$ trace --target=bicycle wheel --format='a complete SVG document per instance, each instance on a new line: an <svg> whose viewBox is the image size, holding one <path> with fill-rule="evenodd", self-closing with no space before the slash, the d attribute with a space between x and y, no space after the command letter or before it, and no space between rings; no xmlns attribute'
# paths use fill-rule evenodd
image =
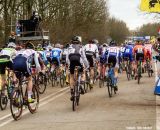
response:
<svg viewBox="0 0 160 130"><path fill-rule="evenodd" d="M64 70L60 76L60 84L62 88L65 86L65 82L66 78L65 79Z"/></svg>
<svg viewBox="0 0 160 130"><path fill-rule="evenodd" d="M52 87L55 87L57 79L55 69L51 74L51 81Z"/></svg>
<svg viewBox="0 0 160 130"><path fill-rule="evenodd" d="M112 93L113 87L112 86L111 79L109 77L107 80L107 85L109 97L112 97Z"/></svg>
<svg viewBox="0 0 160 130"><path fill-rule="evenodd" d="M0 104L1 110L5 110L7 106L8 102L8 97L7 92L8 94L7 90L7 86L5 86L3 92L1 89L0 94Z"/></svg>
<svg viewBox="0 0 160 130"><path fill-rule="evenodd" d="M32 114L35 113L37 111L39 104L39 94L37 89L35 85L33 85L32 93L33 91L32 97L34 100L34 102L32 103L28 103L28 108L31 114L32 112Z"/></svg>
<svg viewBox="0 0 160 130"><path fill-rule="evenodd" d="M45 76L46 75L40 74L39 73L37 80L38 78L38 85L37 83L38 87L38 90L40 94L43 94L45 92L47 84L47 80Z"/></svg>
<svg viewBox="0 0 160 130"><path fill-rule="evenodd" d="M15 88L11 94L10 104L10 108L12 116L14 119L15 120L16 120L20 119L23 109L23 97L21 91L19 89Z"/></svg>
<svg viewBox="0 0 160 130"><path fill-rule="evenodd" d="M99 81L99 86L100 88L104 86L104 80L102 76L100 76Z"/></svg>
<svg viewBox="0 0 160 130"><path fill-rule="evenodd" d="M139 66L138 71L137 80L138 84L140 84L141 72L141 68Z"/></svg>
<svg viewBox="0 0 160 130"><path fill-rule="evenodd" d="M78 86L75 86L74 89L74 97L72 103L72 110L75 111L76 111L77 103L77 92L76 87Z"/></svg>

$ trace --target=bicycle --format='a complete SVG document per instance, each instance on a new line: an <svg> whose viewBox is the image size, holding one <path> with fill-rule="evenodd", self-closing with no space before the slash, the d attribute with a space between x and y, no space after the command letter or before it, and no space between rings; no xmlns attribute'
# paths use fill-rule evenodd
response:
<svg viewBox="0 0 160 130"><path fill-rule="evenodd" d="M80 95L81 87L82 89L81 82L81 76L82 74L80 72L81 67L77 66L76 65L74 72L74 78L76 82L75 83L73 91L74 95L73 93L72 107L72 110L75 111L76 111L77 106L79 106Z"/></svg>
<svg viewBox="0 0 160 130"><path fill-rule="evenodd" d="M12 93L11 95L10 104L10 108L12 116L14 120L19 120L22 114L23 110L23 106L28 107L29 110L32 114L36 112L38 108L39 102L39 93L36 85L34 84L33 83L32 94L33 92L32 97L34 100L34 102L30 103L28 101L27 82L28 83L25 78L24 74L21 72L14 72L16 73L18 77L17 76L18 80L18 87L16 87L14 88Z"/></svg>
<svg viewBox="0 0 160 130"><path fill-rule="evenodd" d="M8 101L10 98L10 96L12 92L14 87L13 78L10 74L10 70L9 69L5 69L7 70L7 75L6 82L3 87L3 91L1 87L0 94L0 106L1 110L5 110L7 106L8 102Z"/></svg>
<svg viewBox="0 0 160 130"><path fill-rule="evenodd" d="M128 57L126 57L124 58L126 62L125 63L125 69L128 81L129 81L129 80L134 78L134 69L133 71L131 63Z"/></svg>
<svg viewBox="0 0 160 130"><path fill-rule="evenodd" d="M106 84L108 92L109 97L111 98L113 94L113 90L115 95L116 93L116 89L115 91L114 83L113 79L114 73L110 73L112 70L113 72L112 64L107 63L109 64L107 64L109 69L108 72L108 74L106 74Z"/></svg>

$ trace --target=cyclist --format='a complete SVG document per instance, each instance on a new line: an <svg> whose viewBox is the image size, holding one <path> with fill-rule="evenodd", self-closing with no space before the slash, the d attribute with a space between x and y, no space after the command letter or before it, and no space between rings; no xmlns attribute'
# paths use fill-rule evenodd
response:
<svg viewBox="0 0 160 130"><path fill-rule="evenodd" d="M153 73L152 64L152 44L148 41L144 43L146 44L144 45L145 49L145 61L149 60L150 62L151 70Z"/></svg>
<svg viewBox="0 0 160 130"><path fill-rule="evenodd" d="M99 56L98 52L98 48L96 44L96 42L93 38L93 40L89 41L89 43L84 46L84 50L86 55L86 57L89 63L90 69L90 80L91 88L93 88L94 74L94 69L95 59L97 59L98 61Z"/></svg>
<svg viewBox="0 0 160 130"><path fill-rule="evenodd" d="M15 51L16 45L16 44L12 42L10 42L7 47L2 49L0 53L0 70L1 80L0 78L1 82L0 87L3 91L3 87L4 85L6 80L5 73L5 69L8 68L12 70L13 69L12 64L13 66L13 59L15 58L16 54L16 49ZM14 76L14 81L16 80Z"/></svg>
<svg viewBox="0 0 160 130"><path fill-rule="evenodd" d="M143 69L144 65L144 59L145 49L141 41L139 40L138 39L133 49L133 54L135 58L135 63L136 61L135 66L135 72L136 70L135 81L137 78L137 65L139 60L142 60L142 64L143 62L142 67L143 68L142 71L144 71L144 67Z"/></svg>
<svg viewBox="0 0 160 130"><path fill-rule="evenodd" d="M59 69L60 71L60 62L62 55L61 45L58 43L54 45L56 46L52 49L51 53L52 65L51 71L53 71L56 67L56 69L57 74L56 72L57 76L58 77L60 73Z"/></svg>
<svg viewBox="0 0 160 130"><path fill-rule="evenodd" d="M107 63L112 64L112 68L114 68L114 74L113 79L112 79L115 91L118 91L117 82L118 76L118 72L120 60L120 57L121 55L119 47L118 47L116 42L115 41L111 41L111 42L108 49L107 50L105 54L105 58Z"/></svg>
<svg viewBox="0 0 160 130"><path fill-rule="evenodd" d="M62 57L61 62L62 66L62 70L64 70L66 77L66 83L69 84L68 75L68 70L66 64L66 56L68 52L69 44L67 43L64 47L62 51Z"/></svg>
<svg viewBox="0 0 160 130"><path fill-rule="evenodd" d="M133 52L133 47L132 44L129 42L128 44L127 43L124 50L124 53L123 53L123 60L124 60L124 62L126 63L126 58L128 58L129 60L131 65L134 65L132 64L133 63L133 54L132 53ZM127 65L125 64L125 65ZM126 66L125 66L126 67ZM132 67L133 67L133 66Z"/></svg>
<svg viewBox="0 0 160 130"><path fill-rule="evenodd" d="M73 100L73 97L74 91L73 91L75 83L74 78L74 71L76 66L80 66L81 67L80 72L83 72L83 68L85 68L83 66L84 64L87 69L89 66L84 50L82 47L81 43L81 39L77 36L74 36L71 41L71 45L69 46L67 55L66 56L66 62L69 66L70 76L70 84L71 94L71 98L69 99ZM81 87L81 92L83 95L84 91ZM83 77L84 79L84 76Z"/></svg>
<svg viewBox="0 0 160 130"><path fill-rule="evenodd" d="M34 102L34 99L32 99L32 89L33 85L32 80L32 73L31 68L34 63L36 67L36 72L40 72L41 71L41 67L38 59L38 54L35 50L34 52L35 47L34 46L31 42L27 42L25 45L25 49L23 49L17 53L17 55L14 60L13 63L13 70L15 71L17 77L18 77L18 73L16 73L18 70L18 72L22 72L26 77L28 81L28 84L27 88L28 92L28 102L30 103Z"/></svg>

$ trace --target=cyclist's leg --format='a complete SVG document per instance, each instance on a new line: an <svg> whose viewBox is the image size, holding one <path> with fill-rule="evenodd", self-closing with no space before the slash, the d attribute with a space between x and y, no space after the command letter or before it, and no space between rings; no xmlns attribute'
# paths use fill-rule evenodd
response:
<svg viewBox="0 0 160 130"><path fill-rule="evenodd" d="M4 88L4 84L6 83L6 79L5 70L9 62L3 62L1 63L0 64L0 76L1 74L0 79L1 77L0 81L1 79L0 84L1 82L0 86L0 90L3 90Z"/></svg>

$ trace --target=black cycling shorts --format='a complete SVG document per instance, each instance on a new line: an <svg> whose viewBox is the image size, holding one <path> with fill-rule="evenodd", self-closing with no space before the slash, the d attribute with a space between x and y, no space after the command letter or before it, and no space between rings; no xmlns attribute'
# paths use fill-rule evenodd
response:
<svg viewBox="0 0 160 130"><path fill-rule="evenodd" d="M94 63L93 56L91 55L86 55L86 57L89 63L90 67L94 67Z"/></svg>
<svg viewBox="0 0 160 130"><path fill-rule="evenodd" d="M115 67L117 62L117 60L116 56L110 55L108 58L108 63L113 65L111 66L114 67Z"/></svg>
<svg viewBox="0 0 160 130"><path fill-rule="evenodd" d="M142 53L136 53L136 61L140 61L138 60L144 61L144 54Z"/></svg>
<svg viewBox="0 0 160 130"><path fill-rule="evenodd" d="M6 67L12 70L13 68L13 63L10 61L3 61L5 62L1 62L0 65L0 74L5 74L5 71ZM0 59L5 59L3 58L7 59L10 59L10 57L6 55L2 55L1 57L0 55Z"/></svg>
<svg viewBox="0 0 160 130"><path fill-rule="evenodd" d="M70 73L73 74L74 74L75 67L77 66L81 67L80 72L83 72L83 67L81 63L80 62L80 58L79 57L75 55L76 56L71 56L70 59L70 67L69 65Z"/></svg>

